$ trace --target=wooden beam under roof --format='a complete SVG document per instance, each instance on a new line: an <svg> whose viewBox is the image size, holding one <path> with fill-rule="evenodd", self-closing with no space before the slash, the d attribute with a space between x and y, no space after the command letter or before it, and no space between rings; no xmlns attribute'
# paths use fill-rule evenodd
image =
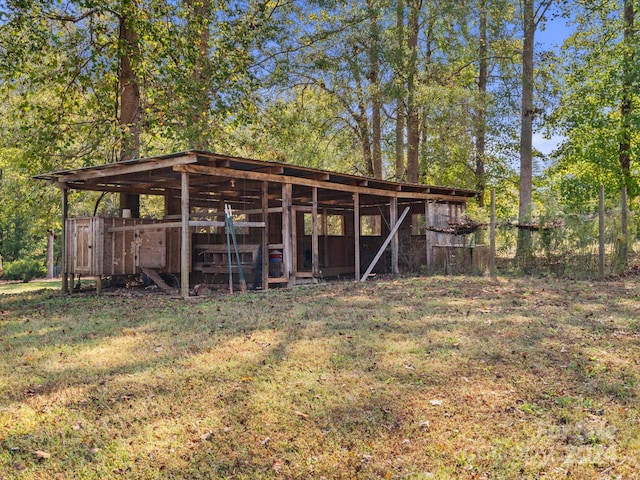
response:
<svg viewBox="0 0 640 480"><path fill-rule="evenodd" d="M90 167L76 171L75 173L69 173L51 174L58 177L58 181L62 183L67 183L83 181L99 178L107 178L116 177L132 173L138 173L148 171L153 171L165 168L171 168L180 165L192 164L197 162L197 157L194 155L184 155L179 157L160 159L152 159L141 162L121 164L110 164L102 166Z"/></svg>
<svg viewBox="0 0 640 480"><path fill-rule="evenodd" d="M308 178L321 181L329 181L330 179L330 174L328 173L319 172L317 173L313 173L306 176L305 178Z"/></svg>
<svg viewBox="0 0 640 480"><path fill-rule="evenodd" d="M284 174L284 166L280 165L268 165L270 166L259 167L261 168L252 169L251 171L257 172L270 173L270 174L279 175Z"/></svg>
<svg viewBox="0 0 640 480"><path fill-rule="evenodd" d="M436 200L438 199L464 203L467 197L456 199L450 195L442 194L428 194L417 192L408 192L395 190L396 186L394 184L394 190L375 189L340 183L325 182L304 178L296 177L285 175L275 175L241 170L237 170L214 167L210 167L202 165L184 165L173 166L175 171L183 172L193 174L208 175L240 179L257 180L266 180L271 182L284 183L288 183L294 185L303 185L331 190L354 193L372 194L387 197L394 197L432 199ZM396 187L400 188L401 184Z"/></svg>
<svg viewBox="0 0 640 480"><path fill-rule="evenodd" d="M219 168L237 173L224 175L220 178L245 179L299 185L315 186L333 191L341 190L350 193L372 194L387 197L419 198L458 203L465 203L468 198L476 196L478 192L470 190L415 184L405 184L341 173L324 171L309 167L230 156L201 151L189 151L148 158L131 160L39 175L33 178L45 180L62 188L74 188L86 190L105 190L104 185L120 185L111 191L123 192L122 179L126 177L126 182L157 185L144 193L155 194L162 192L165 185L171 189L179 180L179 172L175 167L180 165L197 164L202 167ZM263 176L251 178L251 174L272 175L271 180ZM209 172L207 182L212 183L213 175ZM353 187L369 188L367 191L354 189ZM134 186L130 184L129 191L133 192ZM95 188L88 184L80 185L85 182L90 182ZM322 183L313 184L314 180Z"/></svg>
<svg viewBox="0 0 640 480"><path fill-rule="evenodd" d="M103 183L105 184L88 184L82 183L76 184L56 183L54 185L61 189L63 188L81 191L94 191L118 193L129 193L147 195L160 195L158 196L166 195L167 192L174 189L168 189L163 186L155 186L152 188L139 188L135 186Z"/></svg>

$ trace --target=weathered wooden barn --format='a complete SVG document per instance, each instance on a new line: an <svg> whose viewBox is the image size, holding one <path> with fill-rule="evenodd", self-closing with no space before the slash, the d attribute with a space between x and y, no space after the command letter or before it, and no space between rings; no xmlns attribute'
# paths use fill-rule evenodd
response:
<svg viewBox="0 0 640 480"><path fill-rule="evenodd" d="M63 200L63 289L68 290L69 275L96 276L99 289L102 277L146 273L155 278L171 276L179 280L180 294L186 298L194 284L228 280L230 269L237 280L241 269L249 284L265 289L278 284L291 286L306 279L336 277L360 279L371 271L381 273L397 273L432 266L440 248L454 245L450 235L435 232L429 226L444 226L460 218L468 200L477 195L476 191L386 181L285 164L235 157L200 151L190 151L45 174L35 177L48 181L61 189ZM68 218L68 193L71 189L120 193L120 216L116 218L91 217ZM164 218L140 218L140 199L147 195L164 197ZM237 254L228 239L224 212L231 208L236 236Z"/></svg>

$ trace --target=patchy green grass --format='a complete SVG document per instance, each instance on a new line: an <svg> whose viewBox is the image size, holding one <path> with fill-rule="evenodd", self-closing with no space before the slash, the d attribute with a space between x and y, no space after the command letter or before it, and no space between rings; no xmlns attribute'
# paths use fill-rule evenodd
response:
<svg viewBox="0 0 640 480"><path fill-rule="evenodd" d="M10 281L0 281L0 295L5 294L17 294L36 291L44 289L61 291L62 284L61 280L50 279L32 280L28 282ZM95 288L95 279L82 279L79 286L84 289L89 288ZM78 287L77 280L74 280L77 289Z"/></svg>
<svg viewBox="0 0 640 480"><path fill-rule="evenodd" d="M640 287L636 278L604 283L558 282L551 280L428 277L371 282L335 284L185 302L152 295L127 297L65 296L48 290L0 297L0 478L5 479L328 478L486 479L491 478L640 478L640 326Z"/></svg>
<svg viewBox="0 0 640 480"><path fill-rule="evenodd" d="M61 290L61 281L57 280L34 280L29 282L0 282L0 295L5 294L16 294L35 291L43 289L52 290Z"/></svg>

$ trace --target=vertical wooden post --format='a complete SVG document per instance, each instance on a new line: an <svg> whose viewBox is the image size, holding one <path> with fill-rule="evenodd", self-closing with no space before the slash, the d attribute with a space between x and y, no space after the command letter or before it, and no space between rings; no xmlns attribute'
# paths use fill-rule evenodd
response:
<svg viewBox="0 0 640 480"><path fill-rule="evenodd" d="M393 274L399 274L399 263L398 259L399 253L398 237L397 232L393 235L391 242L391 268ZM398 202L397 197L392 197L390 200L390 225L395 225L397 221L398 217Z"/></svg>
<svg viewBox="0 0 640 480"><path fill-rule="evenodd" d="M126 248L127 244L127 231L123 230L120 234L121 239L120 250L120 258L123 260L120 262L121 270L121 274L125 274L127 270L127 252ZM125 227L126 220L121 218L118 223Z"/></svg>
<svg viewBox="0 0 640 480"><path fill-rule="evenodd" d="M620 254L621 266L624 270L628 264L628 237L627 239L628 231L627 206L627 192L626 187L622 187L621 194L621 237Z"/></svg>
<svg viewBox="0 0 640 480"><path fill-rule="evenodd" d="M431 207L431 201L425 201L425 226L424 224L425 232L426 258L427 271L431 273L432 267L432 261L433 263L432 254L433 249L432 246L432 237L431 232L429 229L430 225Z"/></svg>
<svg viewBox="0 0 640 480"><path fill-rule="evenodd" d="M360 262L360 210L359 193L353 193L354 209L353 219L354 225L354 257L355 279L357 282L360 278L361 269Z"/></svg>
<svg viewBox="0 0 640 480"><path fill-rule="evenodd" d="M318 223L317 219L318 213L318 191L317 187L312 187L312 273L314 277L319 276L319 250L318 227Z"/></svg>
<svg viewBox="0 0 640 480"><path fill-rule="evenodd" d="M605 208L604 187L602 184L599 188L599 256L598 260L599 276L600 280L603 280L605 276Z"/></svg>
<svg viewBox="0 0 640 480"><path fill-rule="evenodd" d="M61 263L62 285L62 293L69 293L68 274L68 255L69 255L67 243L68 243L67 219L68 215L68 191L66 187L62 187L62 240L62 259Z"/></svg>
<svg viewBox="0 0 640 480"><path fill-rule="evenodd" d="M54 278L54 245L55 235L53 229L47 231L47 273L46 278L50 279Z"/></svg>
<svg viewBox="0 0 640 480"><path fill-rule="evenodd" d="M112 275L116 275L116 267L113 259L117 258L116 257L116 240L118 235L116 231L112 233L111 246L111 260L109 268ZM111 226L115 227L116 225L116 219L112 218L110 221Z"/></svg>
<svg viewBox="0 0 640 480"><path fill-rule="evenodd" d="M291 274L292 270L293 256L292 233L291 229L292 201L292 184L288 183L282 183L282 229L283 251L283 255L284 277L289 279L289 287L292 287L295 282L295 278Z"/></svg>
<svg viewBox="0 0 640 480"><path fill-rule="evenodd" d="M187 172L182 172L181 177L181 236L181 296L186 300L189 295L189 281L190 259L189 218L190 214L189 195L189 176Z"/></svg>
<svg viewBox="0 0 640 480"><path fill-rule="evenodd" d="M269 274L269 250L268 246L269 240L269 225L268 202L268 181L263 181L262 186L262 218L265 224L262 235L262 257L261 261L262 263L261 270L262 274L261 283L262 290L268 290L269 286L268 280Z"/></svg>
<svg viewBox="0 0 640 480"><path fill-rule="evenodd" d="M323 263L322 261L324 267L329 267L332 261L330 258L329 246L328 229L328 225L327 218L328 216L326 207L322 209L322 224L323 246Z"/></svg>
<svg viewBox="0 0 640 480"><path fill-rule="evenodd" d="M298 211L296 207L292 205L290 218L291 220L290 230L291 234L291 276L295 279L298 273L298 238L297 234L298 224L297 219L298 215Z"/></svg>
<svg viewBox="0 0 640 480"><path fill-rule="evenodd" d="M496 238L496 206L495 189L491 189L490 212L490 248L490 276L494 279L496 276L496 246L495 242Z"/></svg>

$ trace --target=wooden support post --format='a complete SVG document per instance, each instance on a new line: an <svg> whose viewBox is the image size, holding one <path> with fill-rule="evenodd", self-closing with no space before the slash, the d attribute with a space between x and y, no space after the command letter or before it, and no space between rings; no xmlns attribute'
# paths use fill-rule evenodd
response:
<svg viewBox="0 0 640 480"><path fill-rule="evenodd" d="M426 258L427 270L430 272L432 268L432 264L433 260L432 257L432 253L433 249L432 244L433 235L429 228L431 224L431 202L426 200L425 205L425 234L426 254Z"/></svg>
<svg viewBox="0 0 640 480"><path fill-rule="evenodd" d="M599 188L599 260L598 264L599 270L599 276L600 280L604 280L605 274L605 209L604 186L601 185Z"/></svg>
<svg viewBox="0 0 640 480"><path fill-rule="evenodd" d="M354 256L355 278L356 282L360 277L361 272L360 259L360 210L359 193L353 193L354 211L353 217L354 231Z"/></svg>
<svg viewBox="0 0 640 480"><path fill-rule="evenodd" d="M495 279L496 273L496 246L495 242L496 238L496 206L495 189L491 189L491 194L490 205L491 210L490 215L490 244L489 248L490 252L490 276Z"/></svg>
<svg viewBox="0 0 640 480"><path fill-rule="evenodd" d="M54 274L54 245L55 235L52 229L47 231L47 270L46 279L53 279L55 275Z"/></svg>
<svg viewBox="0 0 640 480"><path fill-rule="evenodd" d="M297 277L298 269L298 244L297 231L298 227L297 223L298 213L297 207L293 206L291 208L291 240L292 252L291 256L292 260L291 265L291 276L295 278Z"/></svg>
<svg viewBox="0 0 640 480"><path fill-rule="evenodd" d="M323 246L323 258L322 267L329 267L331 264L329 249L328 226L327 217L328 217L326 208L322 208L322 224Z"/></svg>
<svg viewBox="0 0 640 480"><path fill-rule="evenodd" d="M269 221L268 217L269 213L268 202L268 181L262 181L262 219L265 224L262 234L262 246L261 287L264 290L268 290L269 286L268 280L269 274L269 252L268 248L269 234Z"/></svg>
<svg viewBox="0 0 640 480"><path fill-rule="evenodd" d="M391 240L391 268L393 274L399 274L399 251L398 238L395 232ZM397 221L398 217L398 202L397 197L392 197L390 200L390 225L395 225Z"/></svg>
<svg viewBox="0 0 640 480"><path fill-rule="evenodd" d="M182 223L181 230L181 295L184 299L188 299L189 293L190 248L189 233L189 216L190 212L189 199L189 174L182 171L181 178L181 219Z"/></svg>
<svg viewBox="0 0 640 480"><path fill-rule="evenodd" d="M116 274L116 267L113 261L116 257L115 258L116 250L116 239L118 235L118 233L117 232L113 232L111 240L111 257L112 261L110 263L109 268L111 272L112 276ZM116 219L111 219L111 224L114 228L116 224Z"/></svg>
<svg viewBox="0 0 640 480"><path fill-rule="evenodd" d="M317 219L318 215L318 191L317 187L312 187L312 273L314 277L319 275L319 250L318 227L318 223Z"/></svg>
<svg viewBox="0 0 640 480"><path fill-rule="evenodd" d="M628 231L627 208L627 191L626 187L622 187L621 194L621 234L620 257L621 266L624 271L628 265Z"/></svg>
<svg viewBox="0 0 640 480"><path fill-rule="evenodd" d="M68 256L69 254L67 245L68 241L67 220L68 216L68 192L67 188L62 188L62 259L61 263L62 287L62 293L69 293L68 274Z"/></svg>
<svg viewBox="0 0 640 480"><path fill-rule="evenodd" d="M283 255L284 277L288 279L289 287L293 286L295 279L292 275L293 250L291 224L292 206L292 184L288 183L284 183L282 186L282 205L283 209L282 214L282 229L283 251Z"/></svg>
<svg viewBox="0 0 640 480"><path fill-rule="evenodd" d="M127 231L122 231L121 236L122 240L120 246L120 254L122 259L121 266L121 274L125 274L127 270L127 244L128 246L127 237ZM123 219L121 220L123 227L126 221L127 220Z"/></svg>

